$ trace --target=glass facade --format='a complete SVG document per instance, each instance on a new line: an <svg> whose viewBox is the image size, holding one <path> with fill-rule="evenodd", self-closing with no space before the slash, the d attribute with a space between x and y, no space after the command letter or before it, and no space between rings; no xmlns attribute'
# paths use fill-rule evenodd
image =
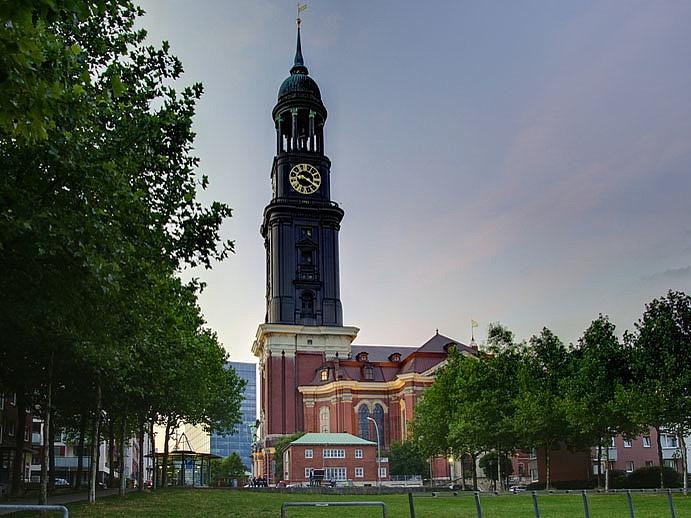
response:
<svg viewBox="0 0 691 518"><path fill-rule="evenodd" d="M256 394L257 381L255 363L228 362L225 368L233 368L239 377L247 381L244 394L244 398L241 404L242 423L236 426L231 435L224 435L212 434L210 440L210 453L223 457L229 456L232 452L236 452L240 457L244 465L250 470L252 465L251 458L252 428L255 424L257 415Z"/></svg>

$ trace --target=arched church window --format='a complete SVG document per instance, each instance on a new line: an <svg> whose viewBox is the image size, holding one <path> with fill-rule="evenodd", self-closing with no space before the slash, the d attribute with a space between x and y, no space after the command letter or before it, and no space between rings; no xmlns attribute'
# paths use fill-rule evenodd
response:
<svg viewBox="0 0 691 518"><path fill-rule="evenodd" d="M369 417L369 411L368 406L364 404L360 406L358 412L359 436L365 440L369 440L369 422L367 418Z"/></svg>
<svg viewBox="0 0 691 518"><path fill-rule="evenodd" d="M401 427L401 438L404 442L407 438L407 418L406 405L405 400L401 399L400 402Z"/></svg>
<svg viewBox="0 0 691 518"><path fill-rule="evenodd" d="M381 443L383 446L385 442L384 418L384 410L381 404L378 403L374 405L373 412L373 417L378 427L380 438Z"/></svg>
<svg viewBox="0 0 691 518"><path fill-rule="evenodd" d="M314 294L310 291L304 291L300 297L301 301L301 313L303 317L314 317Z"/></svg>
<svg viewBox="0 0 691 518"><path fill-rule="evenodd" d="M320 433L330 433L330 408L325 406L320 408Z"/></svg>

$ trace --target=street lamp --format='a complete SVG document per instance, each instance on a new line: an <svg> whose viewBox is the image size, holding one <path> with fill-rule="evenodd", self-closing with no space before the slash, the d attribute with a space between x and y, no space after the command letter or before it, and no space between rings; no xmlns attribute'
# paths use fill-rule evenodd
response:
<svg viewBox="0 0 691 518"><path fill-rule="evenodd" d="M450 487L450 489L455 489L453 488L454 482L454 459L453 455L448 456L449 467Z"/></svg>
<svg viewBox="0 0 691 518"><path fill-rule="evenodd" d="M379 429L376 420L368 416L367 420L374 422L377 439L377 471L378 487L381 487L381 471L380 438Z"/></svg>

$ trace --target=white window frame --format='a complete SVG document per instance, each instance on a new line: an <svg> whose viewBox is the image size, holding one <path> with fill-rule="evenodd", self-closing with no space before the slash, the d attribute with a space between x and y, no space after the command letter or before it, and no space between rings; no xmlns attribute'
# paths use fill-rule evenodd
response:
<svg viewBox="0 0 691 518"><path fill-rule="evenodd" d="M11 422L13 421L8 421L7 432L8 437L15 437L15 433L16 423Z"/></svg>
<svg viewBox="0 0 691 518"><path fill-rule="evenodd" d="M379 477L382 478L386 478L387 476L387 468L384 466L383 466L379 468Z"/></svg>
<svg viewBox="0 0 691 518"><path fill-rule="evenodd" d="M651 446L651 440L650 436L643 436L643 447L646 448L650 448Z"/></svg>
<svg viewBox="0 0 691 518"><path fill-rule="evenodd" d="M626 471L627 473L631 473L635 470L635 466L634 461L627 461L626 464Z"/></svg>
<svg viewBox="0 0 691 518"><path fill-rule="evenodd" d="M328 449L323 449L323 458L340 459L346 458L345 457L345 450L343 449L336 449L330 448Z"/></svg>
<svg viewBox="0 0 691 518"><path fill-rule="evenodd" d="M355 478L364 478L364 468L362 467L355 467L354 470L354 474Z"/></svg>
<svg viewBox="0 0 691 518"><path fill-rule="evenodd" d="M632 446L632 440L630 439L623 439L623 447L626 448L631 448Z"/></svg>
<svg viewBox="0 0 691 518"><path fill-rule="evenodd" d="M325 467L325 480L343 481L347 480L347 467Z"/></svg>
<svg viewBox="0 0 691 518"><path fill-rule="evenodd" d="M363 457L363 450L361 449L355 449L355 451L354 455L356 459L362 459Z"/></svg>
<svg viewBox="0 0 691 518"><path fill-rule="evenodd" d="M12 395L10 402L10 403L12 406L16 406L17 398L16 392L13 392Z"/></svg>
<svg viewBox="0 0 691 518"><path fill-rule="evenodd" d="M313 470L313 468L309 467L305 467L307 468L304 468L305 479L307 479L309 480L312 474Z"/></svg>
<svg viewBox="0 0 691 518"><path fill-rule="evenodd" d="M309 448L311 449L305 449L304 452L304 458L308 459L312 459L313 457L313 449Z"/></svg>
<svg viewBox="0 0 691 518"><path fill-rule="evenodd" d="M674 449L678 448L678 440L675 434L671 434L666 433L661 436L662 449Z"/></svg>

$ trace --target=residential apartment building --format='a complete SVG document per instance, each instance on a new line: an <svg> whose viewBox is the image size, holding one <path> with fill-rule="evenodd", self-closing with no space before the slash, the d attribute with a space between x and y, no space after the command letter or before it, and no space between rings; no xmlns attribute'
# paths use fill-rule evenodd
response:
<svg viewBox="0 0 691 518"><path fill-rule="evenodd" d="M26 481L29 477L30 458L32 453L31 446L31 428L32 416L29 409L21 410L18 406L16 393L6 394L0 393L0 494L8 492L11 486L13 469L16 459L17 441L23 442L23 453L18 461L22 463L22 480Z"/></svg>

